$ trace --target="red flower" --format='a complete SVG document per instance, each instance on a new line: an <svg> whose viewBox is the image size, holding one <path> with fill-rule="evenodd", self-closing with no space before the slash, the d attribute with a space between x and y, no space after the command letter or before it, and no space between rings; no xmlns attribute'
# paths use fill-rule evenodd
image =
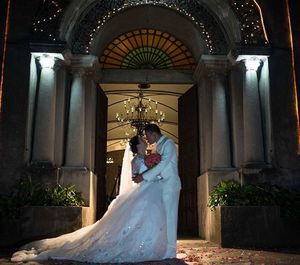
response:
<svg viewBox="0 0 300 265"><path fill-rule="evenodd" d="M144 159L145 165L149 168L151 168L158 164L161 160L161 155L157 153L152 153L154 154L146 155Z"/></svg>

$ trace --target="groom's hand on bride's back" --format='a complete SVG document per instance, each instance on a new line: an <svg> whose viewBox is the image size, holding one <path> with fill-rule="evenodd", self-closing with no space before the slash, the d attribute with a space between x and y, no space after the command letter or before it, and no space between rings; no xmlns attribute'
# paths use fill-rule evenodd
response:
<svg viewBox="0 0 300 265"><path fill-rule="evenodd" d="M143 181L144 179L142 175L143 174L136 174L138 175L134 175L136 176L131 179L136 183L139 183Z"/></svg>

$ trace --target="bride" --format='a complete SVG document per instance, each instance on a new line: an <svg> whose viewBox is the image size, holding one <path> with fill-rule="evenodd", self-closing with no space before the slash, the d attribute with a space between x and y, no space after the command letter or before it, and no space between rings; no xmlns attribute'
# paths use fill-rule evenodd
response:
<svg viewBox="0 0 300 265"><path fill-rule="evenodd" d="M133 183L131 179L135 174L144 172L147 168L144 163L144 157L147 144L143 138L139 136L134 136L129 143L131 151L134 155L133 160L128 146L124 154L121 178L120 194L110 205L104 216L94 224L55 238L40 240L25 245L18 251L13 254L11 261L45 260L50 259L63 259L97 263L134 262L162 259L165 254L167 243L166 219L162 199L161 191L158 182L143 182L139 184Z"/></svg>

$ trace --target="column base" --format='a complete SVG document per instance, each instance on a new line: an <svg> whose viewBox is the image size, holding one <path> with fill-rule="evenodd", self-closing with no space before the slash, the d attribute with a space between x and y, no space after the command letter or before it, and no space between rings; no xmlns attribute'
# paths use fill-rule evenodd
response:
<svg viewBox="0 0 300 265"><path fill-rule="evenodd" d="M210 193L217 184L222 180L226 181L229 180L234 180L240 183L240 178L239 174L240 174L236 168L213 168L208 171L203 173L202 175L197 178L197 194L198 208L199 236L208 240L212 240L210 230L212 220L211 215L211 210L207 207L208 199Z"/></svg>
<svg viewBox="0 0 300 265"><path fill-rule="evenodd" d="M263 172L267 169L273 168L271 166L271 165L260 163L262 164L256 164L252 163L254 164L248 164L243 167L240 169L241 175L241 185L252 184L260 183L263 182Z"/></svg>
<svg viewBox="0 0 300 265"><path fill-rule="evenodd" d="M59 171L58 176L58 181L61 185L65 186L70 185L75 185L76 191L80 192L85 202L85 206L88 207L88 219L87 223L92 224L96 219L96 212L97 190L97 176L90 170L85 167L62 167L57 170Z"/></svg>
<svg viewBox="0 0 300 265"><path fill-rule="evenodd" d="M48 161L34 161L25 167L25 168L22 174L22 176L26 177L26 176L30 177L33 183L41 184L42 185L47 187L51 187L57 183L58 183L58 168Z"/></svg>

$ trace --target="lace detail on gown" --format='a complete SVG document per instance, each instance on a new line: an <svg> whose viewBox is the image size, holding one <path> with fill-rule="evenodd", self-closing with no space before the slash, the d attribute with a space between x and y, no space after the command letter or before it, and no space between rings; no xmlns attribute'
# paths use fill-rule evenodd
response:
<svg viewBox="0 0 300 265"><path fill-rule="evenodd" d="M103 218L98 221L94 224L55 238L41 240L33 242L23 246L21 250L13 254L11 261L18 261L56 259L64 259L88 262L137 262L141 261L162 259L166 249L167 243L166 219L162 200L161 191L158 183L152 183L142 182L141 184L133 186L128 192L117 197L110 205ZM137 169L141 173L147 169L143 162L142 158L137 156L134 158L133 171Z"/></svg>

